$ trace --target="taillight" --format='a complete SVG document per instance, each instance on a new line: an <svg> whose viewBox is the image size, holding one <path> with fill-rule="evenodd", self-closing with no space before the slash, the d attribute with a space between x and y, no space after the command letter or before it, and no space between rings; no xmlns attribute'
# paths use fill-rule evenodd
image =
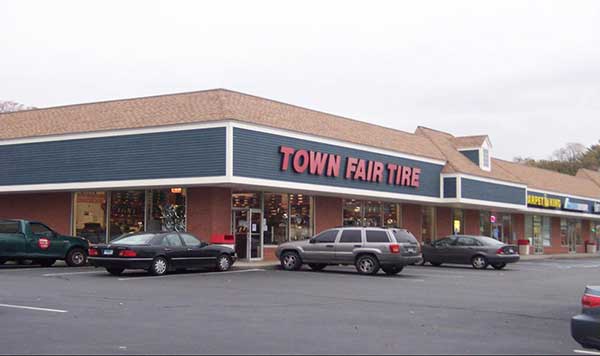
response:
<svg viewBox="0 0 600 356"><path fill-rule="evenodd" d="M503 253L504 255L504 251L503 248L499 248L496 252L496 254L502 255Z"/></svg>
<svg viewBox="0 0 600 356"><path fill-rule="evenodd" d="M393 253L400 253L400 245L396 244L390 244L389 247L390 252Z"/></svg>
<svg viewBox="0 0 600 356"><path fill-rule="evenodd" d="M582 307L587 308L595 308L600 307L600 296L593 295L589 294L584 294L581 301L582 305Z"/></svg>
<svg viewBox="0 0 600 356"><path fill-rule="evenodd" d="M136 251L132 250L123 250L119 251L119 256L122 257L136 257L137 255Z"/></svg>
<svg viewBox="0 0 600 356"><path fill-rule="evenodd" d="M98 250L94 248L89 248L88 251L88 255L91 256L98 256Z"/></svg>

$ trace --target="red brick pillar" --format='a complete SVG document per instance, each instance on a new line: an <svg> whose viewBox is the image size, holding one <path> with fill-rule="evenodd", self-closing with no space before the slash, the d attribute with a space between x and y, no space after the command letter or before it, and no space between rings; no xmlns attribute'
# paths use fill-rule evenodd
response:
<svg viewBox="0 0 600 356"><path fill-rule="evenodd" d="M523 214L512 214L513 219L512 220L513 227L512 228L516 236L515 235L516 240L513 242L516 244L518 240L526 239L525 234L525 215Z"/></svg>
<svg viewBox="0 0 600 356"><path fill-rule="evenodd" d="M465 229L464 230L466 235L481 235L480 224L480 212L477 210L464 210Z"/></svg>
<svg viewBox="0 0 600 356"><path fill-rule="evenodd" d="M61 234L71 235L72 231L70 230L71 220L71 192L61 192L59 193L43 193L21 194L0 195L0 218L13 219L20 219L38 221L44 223L57 232Z"/></svg>
<svg viewBox="0 0 600 356"><path fill-rule="evenodd" d="M315 225L314 224L315 229L314 233L316 234L327 229L343 225L343 212L342 199L334 197L316 196L314 204L315 209L314 213Z"/></svg>
<svg viewBox="0 0 600 356"><path fill-rule="evenodd" d="M422 241L422 214L420 205L410 204L402 204L402 220L403 228L405 228L409 231L420 241Z"/></svg>
<svg viewBox="0 0 600 356"><path fill-rule="evenodd" d="M581 246L577 246L577 253L585 253L585 242L591 239L591 227L590 220L582 220L582 237L583 243Z"/></svg>
<svg viewBox="0 0 600 356"><path fill-rule="evenodd" d="M451 208L445 207L436 207L436 234L438 238L450 235L453 233L452 211Z"/></svg>
<svg viewBox="0 0 600 356"><path fill-rule="evenodd" d="M188 231L208 242L212 234L229 234L231 231L231 191L229 188L209 187L199 187L195 188L188 188L187 193L187 225Z"/></svg>

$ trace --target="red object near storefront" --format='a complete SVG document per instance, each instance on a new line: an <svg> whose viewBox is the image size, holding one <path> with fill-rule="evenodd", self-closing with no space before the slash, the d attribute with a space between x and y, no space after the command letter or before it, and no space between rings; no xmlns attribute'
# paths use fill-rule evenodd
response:
<svg viewBox="0 0 600 356"><path fill-rule="evenodd" d="M212 234L210 238L210 243L213 244L234 244L235 240L234 239L234 235L226 234Z"/></svg>
<svg viewBox="0 0 600 356"><path fill-rule="evenodd" d="M530 244L529 240L525 239L521 239L517 241L517 244L520 246L528 245Z"/></svg>

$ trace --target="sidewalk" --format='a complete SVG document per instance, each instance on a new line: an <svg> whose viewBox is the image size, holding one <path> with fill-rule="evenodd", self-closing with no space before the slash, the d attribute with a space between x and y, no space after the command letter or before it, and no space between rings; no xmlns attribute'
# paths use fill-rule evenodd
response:
<svg viewBox="0 0 600 356"><path fill-rule="evenodd" d="M584 253L570 254L559 254L537 255L520 255L522 261L539 260L543 260L576 259L589 259L600 258L600 254L596 253Z"/></svg>
<svg viewBox="0 0 600 356"><path fill-rule="evenodd" d="M272 269L276 267L280 264L279 261L274 260L272 261L257 261L253 262L241 261L236 261L233 266L242 269L266 268Z"/></svg>

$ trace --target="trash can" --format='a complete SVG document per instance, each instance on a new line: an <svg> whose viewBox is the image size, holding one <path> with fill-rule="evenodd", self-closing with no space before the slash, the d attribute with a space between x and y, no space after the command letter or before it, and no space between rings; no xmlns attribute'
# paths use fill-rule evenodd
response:
<svg viewBox="0 0 600 356"><path fill-rule="evenodd" d="M596 245L594 241L586 241L585 246L585 252L588 253L593 254L591 253L596 253L597 249Z"/></svg>
<svg viewBox="0 0 600 356"><path fill-rule="evenodd" d="M522 255L528 255L530 254L529 241L530 240L524 239L522 240L518 240L519 254Z"/></svg>
<svg viewBox="0 0 600 356"><path fill-rule="evenodd" d="M234 236L229 234L213 234L210 239L210 243L212 244L226 246L235 249L235 243Z"/></svg>

